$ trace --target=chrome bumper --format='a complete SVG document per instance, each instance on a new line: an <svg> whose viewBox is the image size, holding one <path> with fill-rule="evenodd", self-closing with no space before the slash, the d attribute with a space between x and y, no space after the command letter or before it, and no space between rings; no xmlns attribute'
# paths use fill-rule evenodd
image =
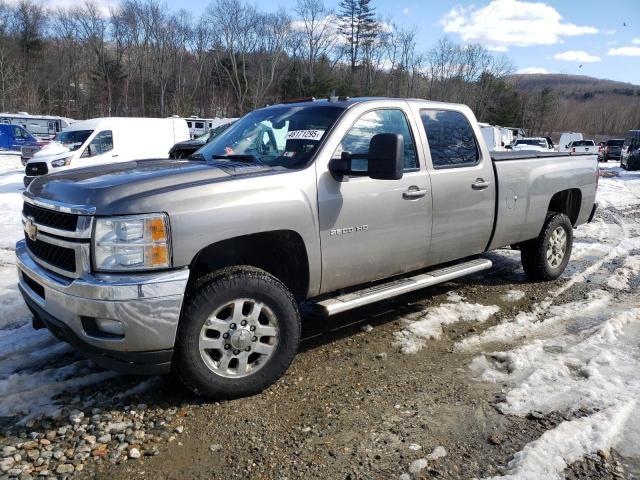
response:
<svg viewBox="0 0 640 480"><path fill-rule="evenodd" d="M43 268L30 257L23 239L16 244L16 262L19 274L19 287L28 305L38 316L43 317L44 324L54 332L53 323L66 332L65 337L74 336L73 340L67 339L78 347L78 341L87 346L87 350L98 352L113 352L115 357L120 358L127 353L173 350L176 333L189 273L188 268L151 274L113 275L86 275L80 278L72 279L59 276ZM118 337L94 331L88 333L86 325L97 318L104 318L121 321L124 326L124 336Z"/></svg>

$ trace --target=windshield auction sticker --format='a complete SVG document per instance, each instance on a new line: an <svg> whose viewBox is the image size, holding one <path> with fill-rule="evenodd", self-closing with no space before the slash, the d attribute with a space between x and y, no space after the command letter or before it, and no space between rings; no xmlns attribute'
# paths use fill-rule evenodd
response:
<svg viewBox="0 0 640 480"><path fill-rule="evenodd" d="M293 131L289 131L286 136L287 140L292 139L305 139L319 141L323 135L325 131L323 130L295 130Z"/></svg>

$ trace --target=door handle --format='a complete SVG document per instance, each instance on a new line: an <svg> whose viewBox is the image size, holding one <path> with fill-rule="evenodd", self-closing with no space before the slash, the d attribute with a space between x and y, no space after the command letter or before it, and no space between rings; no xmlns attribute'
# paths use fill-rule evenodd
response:
<svg viewBox="0 0 640 480"><path fill-rule="evenodd" d="M491 183L481 178L479 178L471 185L473 190L482 190L488 188L490 184Z"/></svg>
<svg viewBox="0 0 640 480"><path fill-rule="evenodd" d="M403 192L403 198L406 199L415 199L423 197L428 193L427 189L420 189L416 186L412 186L407 189L407 190Z"/></svg>
<svg viewBox="0 0 640 480"><path fill-rule="evenodd" d="M113 154L112 157L117 157L120 155L118 154Z"/></svg>

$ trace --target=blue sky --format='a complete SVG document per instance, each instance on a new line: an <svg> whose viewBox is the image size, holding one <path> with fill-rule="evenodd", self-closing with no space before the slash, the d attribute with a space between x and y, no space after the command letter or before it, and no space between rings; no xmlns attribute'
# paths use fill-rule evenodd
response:
<svg viewBox="0 0 640 480"><path fill-rule="evenodd" d="M479 43L497 52L504 52L512 61L517 71L580 74L640 84L640 0L457 0L371 0L378 13L384 18L389 17L398 25L404 27L416 27L418 35L418 49L426 51L443 35L459 43ZM197 16L206 8L207 0L166 0L170 8L185 8ZM264 10L276 10L281 6L292 12L294 0L263 0L254 3ZM325 0L327 7L337 8L338 0Z"/></svg>

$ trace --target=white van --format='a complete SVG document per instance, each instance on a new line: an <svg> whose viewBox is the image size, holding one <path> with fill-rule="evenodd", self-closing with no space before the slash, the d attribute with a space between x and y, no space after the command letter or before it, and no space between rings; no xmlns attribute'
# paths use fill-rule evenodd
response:
<svg viewBox="0 0 640 480"><path fill-rule="evenodd" d="M575 141L583 140L583 134L575 132L563 132L560 137L560 140L558 144L558 151L563 152L569 152L571 149L570 144Z"/></svg>
<svg viewBox="0 0 640 480"><path fill-rule="evenodd" d="M503 144L503 139L501 127L496 126L485 123L479 123L483 137L490 151L506 151L504 142Z"/></svg>
<svg viewBox="0 0 640 480"><path fill-rule="evenodd" d="M34 154L26 164L24 182L26 187L35 177L63 170L86 167L101 164L123 162L140 159L161 158L168 158L168 152L175 143L189 139L189 133L185 119L173 118L168 119L108 117L75 122L55 137L53 141Z"/></svg>

